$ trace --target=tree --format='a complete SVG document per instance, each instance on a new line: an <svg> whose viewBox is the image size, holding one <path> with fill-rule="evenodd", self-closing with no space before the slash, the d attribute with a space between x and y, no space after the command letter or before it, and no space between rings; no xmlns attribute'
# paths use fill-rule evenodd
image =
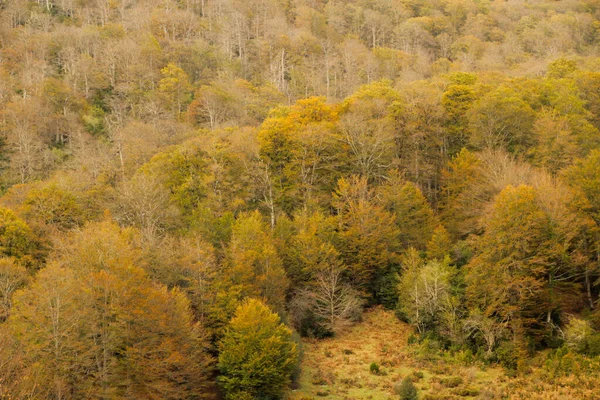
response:
<svg viewBox="0 0 600 400"><path fill-rule="evenodd" d="M225 391L227 399L249 399L253 398L270 399L277 399L281 397L298 359L298 349L292 338L292 333L268 307L258 299L246 299L237 309L219 345L220 352L218 363L218 367L222 375L218 379Z"/></svg>
<svg viewBox="0 0 600 400"><path fill-rule="evenodd" d="M388 273L396 260L396 251L398 231L394 223L394 216L388 212L376 201L375 192L368 186L366 177L353 176L349 179L339 179L338 187L334 195L333 204L337 211L337 220L339 227L339 234L336 240L336 248L340 253L344 264L348 267L347 274L350 281L356 288L362 291L369 297L373 298L377 291L377 278Z"/></svg>
<svg viewBox="0 0 600 400"><path fill-rule="evenodd" d="M410 247L414 247L420 250L425 248L433 233L436 223L433 211L419 188L410 182L403 181L400 177L396 175L383 185L378 188L378 192L382 203L387 211L394 216L396 225L399 232L398 238L401 249L406 249Z"/></svg>
<svg viewBox="0 0 600 400"><path fill-rule="evenodd" d="M537 145L529 151L534 165L539 165L546 168L551 172L555 173L571 164L579 150L575 142L569 123L569 119L554 112L545 111L538 115L533 128Z"/></svg>
<svg viewBox="0 0 600 400"><path fill-rule="evenodd" d="M443 225L438 225L435 229L431 238L428 242L426 248L427 248L426 253L427 258L432 260L434 259L440 261L450 254L451 248L451 241L448 233Z"/></svg>
<svg viewBox="0 0 600 400"><path fill-rule="evenodd" d="M58 229L67 229L72 228L80 224L83 218L83 212L74 195L54 185L50 185L40 190L34 190L30 192L24 202L25 208L24 213L26 217L57 228Z"/></svg>
<svg viewBox="0 0 600 400"><path fill-rule="evenodd" d="M191 87L188 76L185 71L173 63L170 63L161 70L163 78L159 81L158 90L165 104L175 116L179 116L181 113L185 104L190 100Z"/></svg>
<svg viewBox="0 0 600 400"><path fill-rule="evenodd" d="M586 158L578 160L569 168L564 173L567 181L584 195L589 203L587 210L597 223L600 223L600 150L593 150Z"/></svg>
<svg viewBox="0 0 600 400"><path fill-rule="evenodd" d="M446 129L448 130L448 155L453 156L458 153L461 149L469 143L469 137L467 113L475 99L475 95L472 86L465 84L451 84L446 89L442 97L442 103L447 115Z"/></svg>
<svg viewBox="0 0 600 400"><path fill-rule="evenodd" d="M236 110L234 104L234 100L233 96L220 86L214 85L210 86L203 86L198 89L195 94L195 98L190 104L188 108L188 117L192 121L199 124L206 123L212 129L224 122L229 118L235 116Z"/></svg>
<svg viewBox="0 0 600 400"><path fill-rule="evenodd" d="M202 327L192 322L189 301L179 291L171 291L152 282L141 268L134 265L135 252L131 247L129 233L108 222L89 225L82 231L69 236L68 251L56 256L60 258L39 272L31 286L15 294L13 311L7 322L9 328L24 350L25 375L30 377L41 374L37 379L28 381L30 390L42 397L65 398L70 395L75 397L92 396L101 398L164 399L202 398L205 394L210 358L205 354Z"/></svg>
<svg viewBox="0 0 600 400"><path fill-rule="evenodd" d="M232 228L232 238L227 252L229 269L225 272L230 285L239 286L245 296L264 298L269 305L277 310L283 309L288 285L288 280L280 258L274 245L270 230L264 223L260 214L256 211L242 216L237 219Z"/></svg>
<svg viewBox="0 0 600 400"><path fill-rule="evenodd" d="M400 385L398 390L398 394L401 400L418 400L418 395L416 387L414 385L410 376L406 376L402 381Z"/></svg>
<svg viewBox="0 0 600 400"><path fill-rule="evenodd" d="M441 209L441 218L453 238L462 238L475 229L477 224L477 219L480 214L480 210L473 192L473 186L482 179L481 166L481 161L475 154L464 148L453 159L448 162L447 169L442 171L442 192L440 205Z"/></svg>
<svg viewBox="0 0 600 400"><path fill-rule="evenodd" d="M6 257L13 257L18 260L21 264L31 268L36 267L40 260L39 246L33 232L30 227L11 210L4 208L0 208L0 254Z"/></svg>
<svg viewBox="0 0 600 400"><path fill-rule="evenodd" d="M134 226L140 229L143 234L145 239L151 242L158 238L172 222L174 216L177 215L177 210L170 204L170 193L161 183L156 176L151 176L143 172L136 175L130 180L122 185L119 191L119 197L117 213L119 219L127 225Z"/></svg>
<svg viewBox="0 0 600 400"><path fill-rule="evenodd" d="M378 180L385 176L386 171L391 167L393 155L393 111L397 111L400 106L400 95L385 81L365 85L358 89L356 93L349 97L340 105L341 113L339 128L343 135L343 139L353 155L348 165L353 166L352 171L366 177L369 181Z"/></svg>
<svg viewBox="0 0 600 400"><path fill-rule="evenodd" d="M478 253L470 262L466 269L467 297L471 308L480 308L484 317L495 319L497 323L510 329L513 341L520 351L525 351L524 345L527 337L533 338L539 325L547 321L551 323L550 317L555 306L548 295L548 289L560 281L551 272L551 268L554 264L561 265L555 258L552 239L554 234L549 217L540 206L536 192L532 187L522 185L518 187L509 186L499 194L495 200L491 214L487 217L485 234L481 238L477 246Z"/></svg>
<svg viewBox="0 0 600 400"><path fill-rule="evenodd" d="M339 119L335 107L326 104L324 98L313 97L308 99L300 100L293 106L275 108L263 123L258 134L260 149L260 157L267 166L276 192L276 199L281 208L289 214L302 202L311 203L319 195L331 192L337 175L336 169L340 163L341 150L338 136L334 129L334 123Z"/></svg>
<svg viewBox="0 0 600 400"><path fill-rule="evenodd" d="M27 282L28 278L26 269L20 265L12 258L0 258L0 322L4 321L10 314L10 310L12 306L12 297L14 292L22 287Z"/></svg>
<svg viewBox="0 0 600 400"><path fill-rule="evenodd" d="M402 313L411 323L415 325L421 334L429 330L440 330L443 320L443 314L451 305L451 299L452 293L451 280L455 272L448 264L448 260L423 262L414 249L410 249L403 257L402 265L403 269L398 290L399 294L398 307Z"/></svg>
<svg viewBox="0 0 600 400"><path fill-rule="evenodd" d="M500 87L476 101L469 111L469 122L472 132L472 144L478 148L504 148L510 152L519 153L525 152L533 145L532 130L535 118L535 114L530 105L526 103L514 89L507 87Z"/></svg>
<svg viewBox="0 0 600 400"><path fill-rule="evenodd" d="M319 271L316 275L315 282L309 292L309 297L314 301L311 310L322 323L323 328L335 334L339 333L352 322L356 320L360 317L362 302L355 291L351 286L344 282L343 275L345 268L339 262L331 264L326 268Z"/></svg>

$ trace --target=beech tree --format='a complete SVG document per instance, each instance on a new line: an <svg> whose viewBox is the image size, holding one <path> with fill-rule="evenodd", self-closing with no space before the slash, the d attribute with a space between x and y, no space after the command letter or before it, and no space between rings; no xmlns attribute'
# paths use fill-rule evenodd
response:
<svg viewBox="0 0 600 400"><path fill-rule="evenodd" d="M267 398L274 399L281 397L298 360L298 351L297 346L292 339L292 333L268 307L258 299L248 299L238 307L219 345L220 352L218 366L221 374L219 381L226 393L226 398L233 399Z"/></svg>
<svg viewBox="0 0 600 400"><path fill-rule="evenodd" d="M348 277L355 287L363 291L370 296L373 296L377 289L376 278L389 272L392 265L396 259L396 249L398 233L394 223L394 216L386 211L376 200L374 191L368 186L366 177L359 177L353 176L349 180L343 179L339 180L333 203L337 210L337 217L340 231L336 246L344 263L348 268Z"/></svg>
<svg viewBox="0 0 600 400"><path fill-rule="evenodd" d="M288 280L280 258L274 245L270 230L263 221L261 215L257 212L238 217L232 228L232 237L228 252L229 269L225 273L230 284L239 287L244 295L250 297L263 297L272 308L280 309L284 306L286 291L288 287Z"/></svg>
<svg viewBox="0 0 600 400"><path fill-rule="evenodd" d="M121 396L138 399L203 397L210 358L203 352L204 344L201 326L192 324L189 302L181 293L155 286L142 269L134 265L124 232L107 222L87 226L84 231L73 236L69 253L39 272L32 285L15 296L14 311L6 323L25 350L25 375L30 376L41 374L41 386L32 380L30 389L42 396L61 398L71 395L90 393L100 397ZM124 250L118 254L112 254L111 249Z"/></svg>

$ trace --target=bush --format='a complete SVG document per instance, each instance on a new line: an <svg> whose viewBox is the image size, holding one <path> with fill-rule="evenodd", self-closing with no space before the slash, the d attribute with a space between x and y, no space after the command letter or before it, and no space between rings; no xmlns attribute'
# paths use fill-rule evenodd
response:
<svg viewBox="0 0 600 400"><path fill-rule="evenodd" d="M582 354L594 357L595 356L600 355L600 333L595 332L590 322L585 320L573 317L569 322L565 328L565 343L568 348Z"/></svg>
<svg viewBox="0 0 600 400"><path fill-rule="evenodd" d="M586 354L593 357L600 356L600 333L595 333L588 338L587 343L587 349Z"/></svg>
<svg viewBox="0 0 600 400"><path fill-rule="evenodd" d="M496 351L498 362L508 370L516 370L518 365L518 351L514 343L506 341L500 345Z"/></svg>
<svg viewBox="0 0 600 400"><path fill-rule="evenodd" d="M413 383L413 382L410 376L406 376L403 380L400 385L396 385L395 391L401 400L418 400L418 395L417 390Z"/></svg>
<svg viewBox="0 0 600 400"><path fill-rule="evenodd" d="M441 379L440 383L444 386L450 388L454 388L459 386L463 384L463 379L464 378L455 376L456 377L449 377Z"/></svg>
<svg viewBox="0 0 600 400"><path fill-rule="evenodd" d="M373 374L378 375L380 372L380 368L378 364L374 362L372 362L369 367L369 369L372 375Z"/></svg>
<svg viewBox="0 0 600 400"><path fill-rule="evenodd" d="M419 380L423 379L424 375L423 372L419 371L414 371L412 374L412 380L415 381L419 381Z"/></svg>

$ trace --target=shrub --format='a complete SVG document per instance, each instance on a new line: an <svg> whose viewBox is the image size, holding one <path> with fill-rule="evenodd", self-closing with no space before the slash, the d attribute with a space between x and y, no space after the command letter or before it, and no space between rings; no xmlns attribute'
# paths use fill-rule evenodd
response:
<svg viewBox="0 0 600 400"><path fill-rule="evenodd" d="M440 383L444 386L450 388L454 388L459 386L463 384L463 380L462 377L459 377L455 376L453 377L449 377L441 379Z"/></svg>
<svg viewBox="0 0 600 400"><path fill-rule="evenodd" d="M424 376L423 372L419 371L415 371L412 373L413 381L417 381L421 380Z"/></svg>
<svg viewBox="0 0 600 400"><path fill-rule="evenodd" d="M401 400L418 400L418 395L417 390L412 381L411 377L407 376L403 380L401 384L396 387L395 391L398 395Z"/></svg>
<svg viewBox="0 0 600 400"><path fill-rule="evenodd" d="M593 334L593 329L591 325L588 321L574 317L572 317L565 328L565 343L569 349L574 350L578 352L584 352L587 345L588 338Z"/></svg>
<svg viewBox="0 0 600 400"><path fill-rule="evenodd" d="M375 374L376 375L380 373L380 369L379 365L375 362L372 362L369 367L371 374Z"/></svg>
<svg viewBox="0 0 600 400"><path fill-rule="evenodd" d="M500 345L496 351L498 362L508 370L516 370L518 365L518 352L516 347L513 342L505 341Z"/></svg>

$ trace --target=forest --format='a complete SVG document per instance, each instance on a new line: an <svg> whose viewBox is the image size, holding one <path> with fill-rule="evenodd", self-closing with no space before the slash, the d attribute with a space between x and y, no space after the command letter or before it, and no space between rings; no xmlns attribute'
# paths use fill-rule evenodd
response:
<svg viewBox="0 0 600 400"><path fill-rule="evenodd" d="M598 399L600 377L600 0L0 0L0 399L266 400L318 398L301 392L315 346L330 345L361 326L408 347L408 358L386 363L374 357L360 372L381 380L382 398L354 378L336 379L366 392L362 395L319 390L315 396L333 399L506 399ZM474 388L425 372L386 373L406 362L423 370L470 368L472 376L496 370L502 387ZM339 367L359 350L344 348ZM449 395L434 394L439 385L456 389ZM312 378L316 387L335 380L331 377Z"/></svg>

